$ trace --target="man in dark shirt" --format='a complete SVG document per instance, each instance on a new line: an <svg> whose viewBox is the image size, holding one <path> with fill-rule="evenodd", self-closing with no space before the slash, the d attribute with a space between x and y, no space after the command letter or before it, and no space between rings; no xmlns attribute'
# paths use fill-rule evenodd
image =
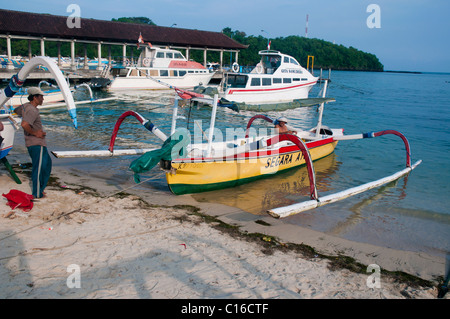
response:
<svg viewBox="0 0 450 319"><path fill-rule="evenodd" d="M25 143L32 161L32 194L34 198L41 198L45 196L44 190L47 185L51 173L52 163L50 155L48 153L46 141L46 133L43 129L39 111L37 107L43 103L44 99L44 93L38 88L32 87L27 89L28 95L29 93L28 99L30 102L16 108L15 111L22 119L21 125L24 131Z"/></svg>
<svg viewBox="0 0 450 319"><path fill-rule="evenodd" d="M275 128L277 133L281 134L285 133L292 134L297 134L297 131L293 130L290 130L287 126L287 119L284 117L279 117L275 122Z"/></svg>

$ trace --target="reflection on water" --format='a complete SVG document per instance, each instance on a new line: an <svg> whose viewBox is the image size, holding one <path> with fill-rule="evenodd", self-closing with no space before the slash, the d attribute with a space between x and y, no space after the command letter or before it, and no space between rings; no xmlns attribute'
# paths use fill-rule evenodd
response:
<svg viewBox="0 0 450 319"><path fill-rule="evenodd" d="M289 205L300 201L309 199L309 180L306 166L301 166L260 180L235 187L226 189L196 194L192 196L198 201L214 202L231 206L236 207L250 213L261 215L266 215L268 209L278 207ZM329 190L331 181L336 170L338 170L339 164L336 160L335 153L314 162L316 173L316 181L319 192Z"/></svg>
<svg viewBox="0 0 450 319"><path fill-rule="evenodd" d="M353 227L359 224L364 218L363 211L366 207L370 206L373 202L383 200L383 197L389 196L389 190L397 187L399 180L397 180L390 183L379 188L375 189L375 194L371 195L367 198L363 198L360 202L355 203L350 209L352 213L344 220L340 221L333 227L329 231L330 234L337 235L341 235L346 233ZM404 183L400 190L400 193L398 197L398 201L405 197L405 190L407 179L407 177L403 179ZM393 191L392 194L396 194Z"/></svg>

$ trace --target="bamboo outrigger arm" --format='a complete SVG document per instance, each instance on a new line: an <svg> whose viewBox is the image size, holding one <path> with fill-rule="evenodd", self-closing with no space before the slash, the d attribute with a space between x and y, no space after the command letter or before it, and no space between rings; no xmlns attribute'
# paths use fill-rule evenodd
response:
<svg viewBox="0 0 450 319"><path fill-rule="evenodd" d="M332 203L380 186L398 179L407 174L417 167L422 161L420 160L411 165L411 158L409 142L404 135L397 131L393 130L383 130L385 131L373 132L353 135L333 137L336 140L349 140L367 138L371 138L389 134L393 134L400 137L404 141L406 152L406 168L394 174L375 181L371 182L336 193L318 198L316 186L314 184L314 188L310 186L311 196L312 200L306 201L283 207L275 208L268 211L268 214L276 218L282 218ZM306 161L308 168L308 174L314 174L314 170L310 161ZM310 184L314 181L315 184L315 176L314 179L309 175Z"/></svg>

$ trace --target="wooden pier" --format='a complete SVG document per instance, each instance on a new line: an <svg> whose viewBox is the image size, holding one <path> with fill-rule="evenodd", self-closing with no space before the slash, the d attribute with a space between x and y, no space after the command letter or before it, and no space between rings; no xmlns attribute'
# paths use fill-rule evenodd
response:
<svg viewBox="0 0 450 319"><path fill-rule="evenodd" d="M102 73L102 70L83 69L79 69L74 71L67 69L68 70L60 69L66 77L73 83L84 82L88 81L96 77L100 77ZM50 72L42 70L35 70L37 71L30 73L26 80L35 80L37 81L53 79L53 77ZM3 82L9 82L12 76L18 73L20 69L16 68L17 69L12 69L0 68L0 80Z"/></svg>

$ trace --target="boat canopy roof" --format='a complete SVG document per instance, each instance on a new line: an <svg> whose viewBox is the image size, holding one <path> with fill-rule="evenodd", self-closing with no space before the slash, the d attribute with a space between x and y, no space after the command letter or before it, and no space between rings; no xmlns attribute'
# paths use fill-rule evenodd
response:
<svg viewBox="0 0 450 319"><path fill-rule="evenodd" d="M261 55L261 63L266 67L271 67L268 65L269 61L274 63L276 64L271 66L272 67L278 68L279 67L281 63L288 63L293 64L299 67L301 67L300 63L293 57L289 55L281 53L280 51L272 50L263 50L259 51L259 55Z"/></svg>
<svg viewBox="0 0 450 319"><path fill-rule="evenodd" d="M139 57L137 65L139 67L168 67L171 61L175 60L182 61L188 61L181 52L177 50L171 49L166 47L162 47L146 45L141 46L142 51Z"/></svg>
<svg viewBox="0 0 450 319"><path fill-rule="evenodd" d="M273 50L262 50L257 53L260 55L282 55L279 51Z"/></svg>

